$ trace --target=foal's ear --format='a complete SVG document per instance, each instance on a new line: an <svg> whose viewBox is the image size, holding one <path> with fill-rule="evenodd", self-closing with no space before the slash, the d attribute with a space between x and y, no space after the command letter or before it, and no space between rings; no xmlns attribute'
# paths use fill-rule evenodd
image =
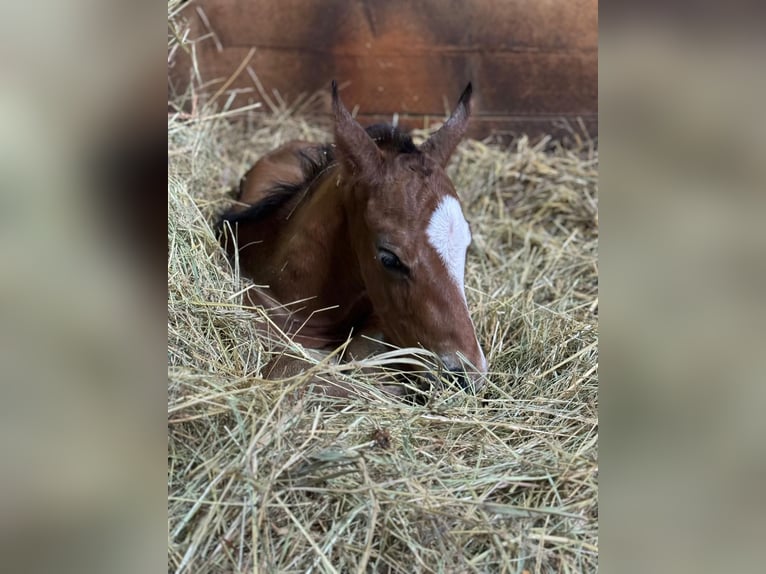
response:
<svg viewBox="0 0 766 574"><path fill-rule="evenodd" d="M470 103L472 92L472 84L469 82L459 99L457 107L449 118L438 131L433 134L428 140L421 145L421 151L426 154L445 167L455 149L465 134L470 113Z"/></svg>
<svg viewBox="0 0 766 574"><path fill-rule="evenodd" d="M379 148L365 130L351 115L338 96L337 82L332 80L332 93L333 109L335 117L335 142L337 149L337 156L342 165L353 174L374 174L380 169L383 158Z"/></svg>

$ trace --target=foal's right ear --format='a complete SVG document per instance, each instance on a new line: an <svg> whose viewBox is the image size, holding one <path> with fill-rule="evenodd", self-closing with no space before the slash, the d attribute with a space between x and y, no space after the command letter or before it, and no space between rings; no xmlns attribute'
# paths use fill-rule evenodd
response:
<svg viewBox="0 0 766 574"><path fill-rule="evenodd" d="M461 95L456 108L448 119L437 132L421 145L421 151L435 160L441 165L446 168L449 159L466 132L471 109L472 84L469 82Z"/></svg>
<svg viewBox="0 0 766 574"><path fill-rule="evenodd" d="M335 117L335 142L337 149L337 156L342 165L353 175L365 174L372 175L379 171L384 157L375 143L365 130L351 115L338 96L337 82L332 80L332 93L333 109Z"/></svg>

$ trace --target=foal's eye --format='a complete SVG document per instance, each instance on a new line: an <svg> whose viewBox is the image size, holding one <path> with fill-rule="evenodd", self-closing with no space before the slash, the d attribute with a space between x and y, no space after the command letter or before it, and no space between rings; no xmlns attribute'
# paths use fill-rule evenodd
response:
<svg viewBox="0 0 766 574"><path fill-rule="evenodd" d="M387 269L404 274L408 274L409 270L401 261L397 255L386 249L379 248L378 253L378 257L382 265Z"/></svg>

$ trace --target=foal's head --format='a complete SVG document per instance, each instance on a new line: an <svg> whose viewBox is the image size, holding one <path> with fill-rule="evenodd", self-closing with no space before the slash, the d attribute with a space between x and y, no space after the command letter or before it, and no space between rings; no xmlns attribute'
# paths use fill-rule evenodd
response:
<svg viewBox="0 0 766 574"><path fill-rule="evenodd" d="M371 129L369 133L354 120L339 98L333 82L336 156L341 166L341 186L347 195L345 202L351 229L351 240L366 288L386 339L401 347L421 347L437 354L446 369L456 374L463 383L479 384L487 368L486 360L478 342L468 309L464 289L464 273L467 248L471 241L471 234L454 187L444 170L452 153L465 133L470 111L471 84L465 89L454 112L445 124L418 148L405 136L390 127Z"/></svg>

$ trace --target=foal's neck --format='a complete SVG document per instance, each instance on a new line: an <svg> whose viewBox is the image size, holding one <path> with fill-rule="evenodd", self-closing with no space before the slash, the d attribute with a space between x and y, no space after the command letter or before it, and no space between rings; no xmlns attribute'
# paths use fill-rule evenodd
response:
<svg viewBox="0 0 766 574"><path fill-rule="evenodd" d="M343 341L352 329L358 329L371 314L371 306L367 298L350 235L349 223L345 207L346 193L333 169L313 191L297 199L281 233L272 257L269 284L274 298L283 303L301 301L294 323L300 322L302 334L326 338L335 342Z"/></svg>

